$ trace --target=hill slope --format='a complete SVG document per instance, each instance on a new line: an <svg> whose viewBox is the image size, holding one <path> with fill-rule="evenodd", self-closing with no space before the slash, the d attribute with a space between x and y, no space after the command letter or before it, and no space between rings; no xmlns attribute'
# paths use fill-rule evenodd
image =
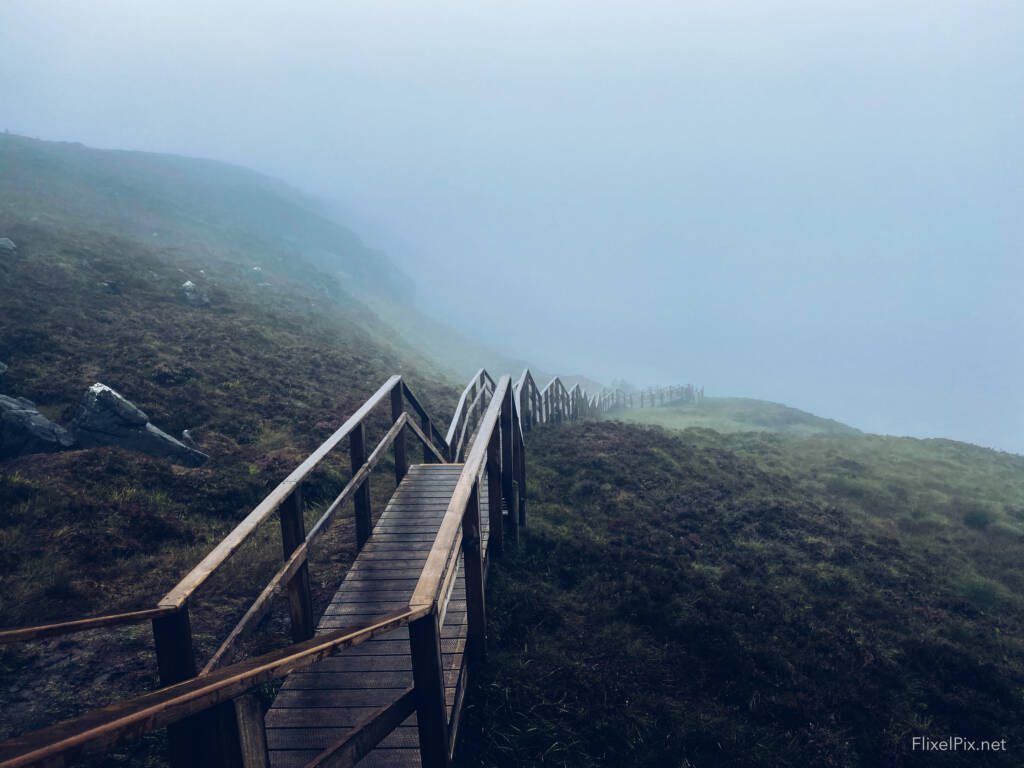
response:
<svg viewBox="0 0 1024 768"><path fill-rule="evenodd" d="M93 149L79 144L41 141L11 134L0 134L0 232L0 237L23 238L20 227L118 235L144 246L169 264L186 257L191 268L185 276L200 284L211 280L211 266L219 268L219 279L256 285L301 285L309 303L321 311L338 307L370 309L361 320L380 319L373 331L379 343L391 345L398 357L432 368L461 383L482 365L500 371L519 371L523 365L482 344L473 342L444 323L426 316L417 306L414 281L393 265L383 253L367 246L352 231L333 220L316 200L277 180L241 167L209 160L161 154Z"/></svg>
<svg viewBox="0 0 1024 768"><path fill-rule="evenodd" d="M680 403L652 408L636 409L619 412L607 416L632 423L656 425L671 428L705 427L724 433L751 431L766 431L797 435L824 434L859 434L858 430L834 420L819 417L804 411L778 403L748 398L716 398L710 397L699 403Z"/></svg>
<svg viewBox="0 0 1024 768"><path fill-rule="evenodd" d="M161 154L93 149L79 144L42 141L5 133L0 136L0 215L6 220L81 227L120 234L155 246L184 248L205 259L230 260L249 269L256 266L273 273L299 275L326 293L366 291L399 299L411 299L414 287L410 279L393 266L383 255L362 243L354 233L325 216L316 202L283 183L247 169L215 161Z"/></svg>
<svg viewBox="0 0 1024 768"><path fill-rule="evenodd" d="M97 381L110 385L148 413L153 423L175 436L187 427L211 460L202 468L186 469L140 454L108 447L0 461L0 624L6 627L152 606L270 489L392 374L402 373L438 420L446 419L458 393L446 371L407 345L355 295L364 280L385 296L401 295L404 277L290 191L256 174L204 161L101 151L3 136L0 140L0 236L13 239L18 249L0 258L0 360L10 367L0 380L0 393L30 398L49 417L65 423L73 417L87 387ZM0 739L154 685L154 672L147 626L108 633L88 633L66 640L0 649L0 673L9 683L1 695ZM269 525L265 535L198 600L193 626L201 654L210 652L281 560L277 532ZM319 597L330 595L351 554L351 521L339 522L337 547L324 547L311 570ZM344 451L303 489L313 511L336 493L349 473ZM207 301L184 302L181 286L190 279ZM332 241L331 260L317 261L312 247ZM366 437L372 446L381 433L379 425Z"/></svg>
<svg viewBox="0 0 1024 768"><path fill-rule="evenodd" d="M640 766L800 766L1019 765L1024 726L1019 716L1024 679L1024 458L950 442L828 435L799 438L753 433L726 435L694 428L679 433L602 421L538 430L529 438L530 526L522 553L494 563L487 602L491 636L488 661L470 699L465 765ZM1007 740L1008 753L929 755L916 762L909 739L922 735Z"/></svg>

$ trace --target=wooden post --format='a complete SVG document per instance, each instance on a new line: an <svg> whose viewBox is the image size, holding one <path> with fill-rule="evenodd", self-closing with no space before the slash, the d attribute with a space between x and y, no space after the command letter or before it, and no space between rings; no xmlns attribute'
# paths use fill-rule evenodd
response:
<svg viewBox="0 0 1024 768"><path fill-rule="evenodd" d="M518 489L519 503L519 525L524 528L526 527L526 446L520 443L519 449L516 453L518 460L516 463L516 485Z"/></svg>
<svg viewBox="0 0 1024 768"><path fill-rule="evenodd" d="M315 630L308 561L302 564L287 584L292 640L296 642L312 638ZM279 511L282 536L283 557L286 561L298 547L304 543L306 538L301 484L296 484L292 492L282 504Z"/></svg>
<svg viewBox="0 0 1024 768"><path fill-rule="evenodd" d="M504 549L504 529L502 511L502 484L500 450L500 432L494 431L487 447L486 471L488 487L489 525L489 534L488 557L501 554Z"/></svg>
<svg viewBox="0 0 1024 768"><path fill-rule="evenodd" d="M436 611L409 624L410 647L417 712L417 724L422 768L448 768L449 762L448 743L448 725L439 630Z"/></svg>
<svg viewBox="0 0 1024 768"><path fill-rule="evenodd" d="M241 768L269 768L269 758L267 748L263 709L258 694L253 690L234 699L232 703L235 715L235 726L237 730Z"/></svg>
<svg viewBox="0 0 1024 768"><path fill-rule="evenodd" d="M470 658L476 660L483 657L486 647L486 614L483 575L483 562L481 550L481 538L479 480L473 484L469 500L463 515L462 530L463 565L464 569L467 606L467 650Z"/></svg>
<svg viewBox="0 0 1024 768"><path fill-rule="evenodd" d="M177 612L153 619L152 623L160 684L163 688L196 676L196 666L190 622L189 609L186 602ZM172 768L192 768L196 763L196 757L206 736L205 723L200 713L168 726L168 760Z"/></svg>
<svg viewBox="0 0 1024 768"><path fill-rule="evenodd" d="M514 514L515 507L512 502L512 486L514 481L513 448L513 431L511 399L508 395L501 404L500 418L501 448L501 470L502 476L501 481L502 493L511 518Z"/></svg>
<svg viewBox="0 0 1024 768"><path fill-rule="evenodd" d="M369 484L370 480L368 476L355 493L354 499L357 551L361 549L372 533L372 519ZM365 439L365 431L364 426L361 421L350 434L350 461L353 475L362 467L366 460Z"/></svg>
<svg viewBox="0 0 1024 768"><path fill-rule="evenodd" d="M513 546L518 545L520 534L519 528L520 526L520 511L519 486L518 482L513 481L511 485L511 499L509 503L509 517L511 525L511 535Z"/></svg>
<svg viewBox="0 0 1024 768"><path fill-rule="evenodd" d="M408 470L408 464L406 450L405 428L399 431L393 444L396 485L400 484ZM391 390L391 411L392 425L400 418L404 409L403 394L400 382Z"/></svg>
<svg viewBox="0 0 1024 768"><path fill-rule="evenodd" d="M253 690L234 699L223 702L202 713L206 718L210 731L208 746L193 765L214 768L269 768L269 756L267 751L263 709L258 694Z"/></svg>

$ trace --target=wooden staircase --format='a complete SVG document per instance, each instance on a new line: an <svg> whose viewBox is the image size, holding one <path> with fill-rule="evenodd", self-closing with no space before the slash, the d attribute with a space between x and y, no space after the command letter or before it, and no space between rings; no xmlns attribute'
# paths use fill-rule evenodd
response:
<svg viewBox="0 0 1024 768"><path fill-rule="evenodd" d="M617 390L590 397L578 385L568 390L557 377L541 390L526 370L515 383L506 375L497 382L481 369L464 390L445 435L399 375L390 377L343 425L300 464L152 608L0 631L0 644L30 642L151 621L161 688L0 743L0 768L65 766L83 757L112 750L151 731L167 728L169 761L174 768L337 768L350 765L447 767L455 754L462 705L473 665L481 659L486 640L485 580L489 559L516 542L526 519L526 471L524 435L540 424L558 424L633 405L633 397ZM217 649L200 665L192 635L191 610L211 576L236 555L262 526L279 523L283 563ZM319 621L313 614L309 556L350 501L358 555ZM350 479L307 532L303 485L331 453L347 445L352 471ZM245 659L242 638L258 629L281 595L287 599L292 644L271 653ZM394 458L395 492L375 523L371 508L370 479L388 452ZM383 438L368 452L366 433L389 407L390 415ZM282 678L283 685L266 713L258 690ZM406 439L419 440L424 463L409 465ZM640 406L666 400L666 392L647 392Z"/></svg>
<svg viewBox="0 0 1024 768"><path fill-rule="evenodd" d="M286 679L265 719L267 744L271 768L301 768L334 743L344 740L366 715L397 698L414 685L408 630L405 626L341 651ZM356 628L407 606L434 541L462 469L463 464L426 464L411 466L319 622L318 632ZM467 620L464 574L461 562L441 633L441 648L448 718L459 711L454 705L463 694ZM415 713L410 716L358 764L372 768L395 768L421 765ZM482 540L487 542L488 516L486 494L482 494L481 515Z"/></svg>

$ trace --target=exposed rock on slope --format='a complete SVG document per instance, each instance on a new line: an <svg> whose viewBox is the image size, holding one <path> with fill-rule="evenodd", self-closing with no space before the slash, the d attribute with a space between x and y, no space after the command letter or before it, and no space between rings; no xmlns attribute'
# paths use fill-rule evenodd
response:
<svg viewBox="0 0 1024 768"><path fill-rule="evenodd" d="M18 398L0 395L0 459L35 453L54 452L71 447L74 442L72 435L62 427L52 422L40 413L33 402L24 398Z"/></svg>
<svg viewBox="0 0 1024 768"><path fill-rule="evenodd" d="M87 390L83 399L81 410L74 423L75 436L81 447L95 447L105 445L114 445L160 457L189 466L199 466L207 460L208 456L189 447L151 424L147 415L113 389L101 383L96 383Z"/></svg>

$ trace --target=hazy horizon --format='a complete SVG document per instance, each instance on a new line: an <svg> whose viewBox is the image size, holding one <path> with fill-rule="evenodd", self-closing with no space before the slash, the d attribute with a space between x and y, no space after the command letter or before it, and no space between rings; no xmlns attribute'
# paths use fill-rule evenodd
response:
<svg viewBox="0 0 1024 768"><path fill-rule="evenodd" d="M351 5L314 3L299 15L283 4L176 4L159 10L104 0L80 8L54 2L12 2L0 10L0 130L103 147L211 157L267 172L330 202L340 219L414 278L422 306L481 341L549 370L645 384L694 382L711 394L776 400L875 433L946 437L1024 453L1024 267L1020 262L1024 231L1024 7L1006 3L838 3L822 9L808 2L586 5Z"/></svg>

